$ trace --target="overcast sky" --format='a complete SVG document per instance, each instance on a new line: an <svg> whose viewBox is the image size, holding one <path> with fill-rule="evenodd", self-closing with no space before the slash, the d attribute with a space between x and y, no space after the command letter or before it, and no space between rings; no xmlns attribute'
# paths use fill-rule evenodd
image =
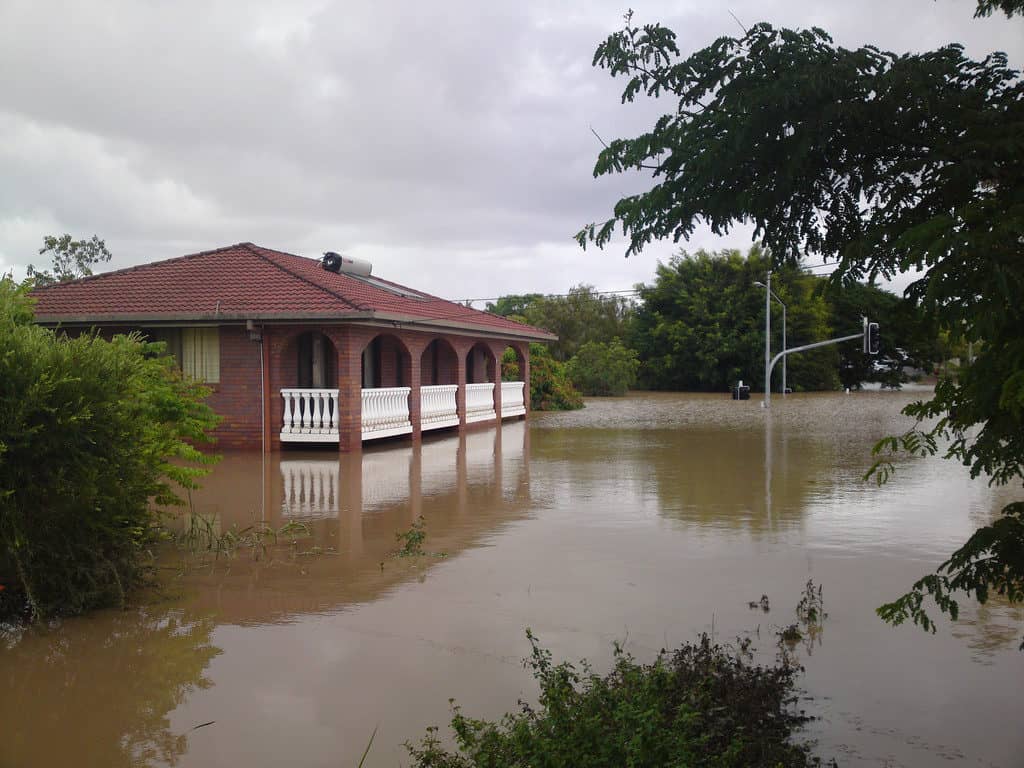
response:
<svg viewBox="0 0 1024 768"><path fill-rule="evenodd" d="M640 188L641 178L591 177L599 146L590 126L604 137L632 135L647 128L657 113L650 104L620 106L621 82L590 66L595 45L620 26L627 4L604 2L433 2L294 0L97 0L61 3L44 0L0 0L0 270L21 279L47 234L100 235L114 254L111 269L245 241L313 257L329 249L374 262L374 273L449 298L483 298L532 291L559 293L580 282L611 291L651 279L657 259L667 260L677 248L670 242L652 245L641 256L624 259L622 245L582 252L571 237L584 224L607 217L615 200ZM975 58L1002 49L1018 69L1024 61L1024 21L972 20L972 0L678 1L635 4L637 23L662 21L676 31L685 53L740 30L729 9L746 25L763 20L781 26L821 26L845 47L869 43L900 52L960 41ZM687 248L748 247L749 230L720 239L700 230Z"/></svg>

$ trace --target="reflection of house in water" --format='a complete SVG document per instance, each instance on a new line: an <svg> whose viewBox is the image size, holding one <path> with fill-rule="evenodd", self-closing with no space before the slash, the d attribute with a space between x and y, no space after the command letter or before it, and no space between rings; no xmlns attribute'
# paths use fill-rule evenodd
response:
<svg viewBox="0 0 1024 768"><path fill-rule="evenodd" d="M344 507L343 495L351 508L357 503L351 492L358 488L360 509L365 513L408 502L415 506L425 497L443 496L452 489L468 485L493 485L496 477L503 479L502 494L509 492L514 496L516 478L525 470L524 438L526 434L525 423L508 424L501 430L476 432L424 442L420 446L404 445L374 452L363 452L359 462L359 477L355 477L355 463L309 456L293 458L286 453L279 460L282 489L280 513L284 518L312 518L337 517ZM349 464L347 476L343 477L344 464Z"/></svg>
<svg viewBox="0 0 1024 768"><path fill-rule="evenodd" d="M193 496L194 509L201 514L216 515L221 531L261 523L276 529L292 520L303 520L310 528L309 536L300 537L303 551L318 548L323 554L296 559L285 552L256 560L241 554L231 561L230 567L192 572L187 578L201 587L198 598L201 608L216 608L227 621L241 623L271 621L301 613L336 610L354 602L365 602L445 561L440 558L425 558L416 565L391 557L397 548L396 536L422 515L426 522L426 552L445 552L449 558L476 546L503 525L526 516L531 509L528 455L529 432L523 422L390 449L349 454L284 454L267 458L258 454L228 454Z"/></svg>

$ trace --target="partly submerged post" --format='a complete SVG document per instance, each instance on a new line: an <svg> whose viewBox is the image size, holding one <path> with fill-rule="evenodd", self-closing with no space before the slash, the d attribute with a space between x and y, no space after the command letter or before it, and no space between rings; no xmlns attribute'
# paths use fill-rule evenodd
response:
<svg viewBox="0 0 1024 768"><path fill-rule="evenodd" d="M767 272L766 284L765 303L765 366L764 399L763 404L765 408L770 407L771 379L771 370L774 363L770 363L771 356L770 347L770 322L771 280L771 270Z"/></svg>

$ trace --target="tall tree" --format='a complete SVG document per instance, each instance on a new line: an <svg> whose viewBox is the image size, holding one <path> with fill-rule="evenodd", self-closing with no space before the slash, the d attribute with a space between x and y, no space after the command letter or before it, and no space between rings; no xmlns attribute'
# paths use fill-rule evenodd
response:
<svg viewBox="0 0 1024 768"><path fill-rule="evenodd" d="M929 454L940 450L996 483L1020 483L1024 475L1024 81L1000 52L972 61L958 44L923 53L899 55L868 46L853 50L838 47L823 30L789 30L758 23L740 38L723 37L688 57L681 54L672 31L658 24L636 27L628 15L625 27L598 45L593 64L625 78L624 103L642 96L670 100L676 107L640 137L613 140L597 159L595 176L634 170L653 174L651 190L619 200L610 219L579 232L579 243L605 245L619 226L634 254L653 239L688 237L700 221L719 234L742 222L750 222L778 262L793 261L800 252L836 261L835 282L922 271L906 292L954 340L985 341L974 363L939 383L931 400L908 406L907 413L922 420L919 427L878 447ZM1009 505L992 525L981 528L934 573L918 581L906 595L880 610L885 619L898 623L907 619L934 628L922 602L930 594L942 610L956 615L955 593L966 592L984 601L992 589L1015 601L1024 600L1024 502ZM1024 11L1022 0L980 0L978 15L998 9L1010 16Z"/></svg>
<svg viewBox="0 0 1024 768"><path fill-rule="evenodd" d="M641 358L641 382L652 389L725 391L741 379L756 388L764 388L764 289L756 286L754 281L763 280L770 261L756 245L745 258L737 251L681 253L668 263L658 265L654 284L640 287L640 302L629 339ZM814 289L818 280L789 266L773 275L773 289L787 305L787 345L793 346L829 338L829 308ZM823 348L789 360L791 380L799 389L816 390L837 388L838 359L834 348ZM781 311L773 300L774 331L773 349L781 349Z"/></svg>
<svg viewBox="0 0 1024 768"><path fill-rule="evenodd" d="M524 308L524 317L529 324L546 329L558 335L559 339L550 345L551 354L557 361L567 361L587 342L608 342L625 336L632 309L630 301L618 295L602 294L593 286L580 284L571 288L566 296L544 296L530 301Z"/></svg>
<svg viewBox="0 0 1024 768"><path fill-rule="evenodd" d="M37 271L31 263L27 269L28 277L34 279L35 285L46 285L58 282L66 282L93 274L93 267L111 260L111 255L104 242L95 235L87 240L76 240L69 233L59 237L53 236L44 236L44 244L38 255L51 257L53 270Z"/></svg>
<svg viewBox="0 0 1024 768"><path fill-rule="evenodd" d="M536 293L516 295L508 295L500 297L494 302L487 302L486 307L486 311L503 317L518 316L524 316L528 307L534 302L542 298L544 294Z"/></svg>

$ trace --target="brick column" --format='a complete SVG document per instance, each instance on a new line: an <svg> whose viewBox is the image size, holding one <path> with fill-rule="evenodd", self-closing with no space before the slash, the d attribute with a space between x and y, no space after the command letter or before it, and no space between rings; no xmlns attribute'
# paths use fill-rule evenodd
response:
<svg viewBox="0 0 1024 768"><path fill-rule="evenodd" d="M269 329L264 327L261 331L261 341L259 345L259 353L261 357L261 390L263 394L263 400L261 408L263 417L261 427L261 440L264 452L269 454L274 448L274 441L272 413L274 395L279 394L271 391L270 366L270 357L269 342L267 336ZM278 448L280 442L279 438L280 428L278 428Z"/></svg>
<svg viewBox="0 0 1024 768"><path fill-rule="evenodd" d="M531 390L530 381L530 356L528 343L522 343L516 346L521 358L520 366L521 370L520 373L521 377L524 382L524 404L527 415L531 412L531 398L530 394Z"/></svg>
<svg viewBox="0 0 1024 768"><path fill-rule="evenodd" d="M421 394L422 374L421 365L423 352L426 346L420 339L414 339L404 334L402 339L409 353L409 384L410 388L409 411L412 428L412 439L415 443L421 440L421 407L422 403Z"/></svg>
<svg viewBox="0 0 1024 768"><path fill-rule="evenodd" d="M503 343L490 343L488 346L492 359L494 385L493 400L495 411L495 421L496 425L500 425L502 420L501 362L505 346L507 346Z"/></svg>
<svg viewBox="0 0 1024 768"><path fill-rule="evenodd" d="M339 451L345 453L361 450L362 445L361 390L361 357L364 340L363 335L359 330L350 328L340 328L331 330L330 337L337 351L337 364L336 379L339 391Z"/></svg>
<svg viewBox="0 0 1024 768"><path fill-rule="evenodd" d="M263 348L266 358L265 381L266 391L269 407L269 427L268 436L271 449L276 451L281 449L280 433L283 425L284 413L284 403L280 389L296 386L295 378L294 340L299 332L294 329L286 327L264 328Z"/></svg>
<svg viewBox="0 0 1024 768"><path fill-rule="evenodd" d="M459 429L460 433L464 431L466 427L466 376L467 372L466 355L469 349L462 344L452 343L456 354L456 382L458 387L456 395L457 407L459 419Z"/></svg>

